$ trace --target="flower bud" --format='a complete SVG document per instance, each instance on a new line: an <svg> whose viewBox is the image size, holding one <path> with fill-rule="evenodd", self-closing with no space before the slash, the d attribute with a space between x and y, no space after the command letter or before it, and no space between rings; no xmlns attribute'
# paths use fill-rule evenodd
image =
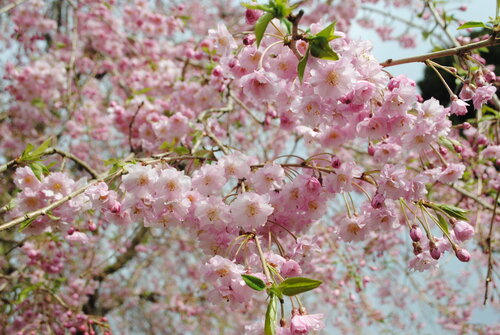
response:
<svg viewBox="0 0 500 335"><path fill-rule="evenodd" d="M461 261L463 262L467 262L470 260L471 256L469 252L465 249L461 248L458 248L455 253L457 258Z"/></svg>
<svg viewBox="0 0 500 335"><path fill-rule="evenodd" d="M376 193L371 202L371 204L372 208L377 209L381 208L383 207L385 202L385 198L382 194L378 193Z"/></svg>
<svg viewBox="0 0 500 335"><path fill-rule="evenodd" d="M462 125L463 129L469 129L471 128L471 124L467 122L464 122Z"/></svg>
<svg viewBox="0 0 500 335"><path fill-rule="evenodd" d="M410 230L410 235L411 239L415 242L419 242L423 236L423 234L421 230L417 225L413 225L411 229Z"/></svg>
<svg viewBox="0 0 500 335"><path fill-rule="evenodd" d="M415 256L416 256L421 253L422 253L423 250L421 244L418 242L413 242L413 252Z"/></svg>
<svg viewBox="0 0 500 335"><path fill-rule="evenodd" d="M243 44L247 46L251 46L256 40L256 39L255 35L251 34L245 36L243 40Z"/></svg>
<svg viewBox="0 0 500 335"><path fill-rule="evenodd" d="M430 254L433 259L438 260L440 258L441 254L440 250L436 247L435 243L431 241L429 244L430 248Z"/></svg>
<svg viewBox="0 0 500 335"><path fill-rule="evenodd" d="M340 167L342 163L339 157L335 155L333 155L331 161L331 166L336 169Z"/></svg>
<svg viewBox="0 0 500 335"><path fill-rule="evenodd" d="M488 144L488 140L487 138L484 134L480 134L477 138L477 141L478 145L486 145Z"/></svg>
<svg viewBox="0 0 500 335"><path fill-rule="evenodd" d="M262 14L262 12L258 10L252 9L247 9L245 13L246 23L250 25L254 25L260 17Z"/></svg>
<svg viewBox="0 0 500 335"><path fill-rule="evenodd" d="M464 221L458 221L454 224L453 228L455 235L458 241L465 241L471 238L474 234L474 228L468 223Z"/></svg>
<svg viewBox="0 0 500 335"><path fill-rule="evenodd" d="M68 236L69 235L71 235L75 232L75 228L74 227L70 227L67 231Z"/></svg>
<svg viewBox="0 0 500 335"><path fill-rule="evenodd" d="M313 177L309 178L309 179L306 184L306 188L310 191L312 192L316 192L321 188L321 184L317 178Z"/></svg>
<svg viewBox="0 0 500 335"><path fill-rule="evenodd" d="M463 151L463 147L460 145L458 145L454 144L453 146L456 153L461 153Z"/></svg>

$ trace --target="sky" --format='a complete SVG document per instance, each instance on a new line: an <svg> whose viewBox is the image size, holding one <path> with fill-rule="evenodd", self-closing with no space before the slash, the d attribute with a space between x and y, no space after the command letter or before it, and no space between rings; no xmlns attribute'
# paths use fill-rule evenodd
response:
<svg viewBox="0 0 500 335"><path fill-rule="evenodd" d="M381 63L389 58L396 59L409 57L427 53L432 51L432 45L429 40L425 41L421 38L417 41L417 47L412 49L402 49L397 41L383 42L374 30L362 28L358 25L353 25L349 34L352 39L363 39L372 41L373 45L373 54ZM447 6L449 14L455 14L456 17L469 21L487 21L489 17L495 15L496 4L496 0L467 0L463 1L451 1ZM405 74L417 81L423 77L424 64L420 63L414 63L395 66L386 69L393 75ZM408 20L412 20L412 16L407 9L397 9L390 7L385 7L383 1L376 5L367 4L367 7L377 8L391 14ZM377 13L373 13L369 16L381 23L387 23L392 26L397 27L396 31L400 33L404 31L403 24L398 22L394 23ZM469 9L465 12L455 10L461 5L466 5ZM419 31L413 29L410 33L418 35ZM449 28L452 33L456 31L454 26ZM415 23L422 21L417 19Z"/></svg>

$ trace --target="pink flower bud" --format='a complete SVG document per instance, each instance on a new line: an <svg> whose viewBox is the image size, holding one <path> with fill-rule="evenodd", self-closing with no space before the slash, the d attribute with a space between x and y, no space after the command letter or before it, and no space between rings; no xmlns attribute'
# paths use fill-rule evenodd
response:
<svg viewBox="0 0 500 335"><path fill-rule="evenodd" d="M368 153L370 156L374 156L375 152L375 149L371 142L370 142L368 146Z"/></svg>
<svg viewBox="0 0 500 335"><path fill-rule="evenodd" d="M246 23L250 25L254 25L260 17L262 14L262 12L258 10L252 9L247 9L245 13Z"/></svg>
<svg viewBox="0 0 500 335"><path fill-rule="evenodd" d="M474 228L468 223L464 221L457 221L454 226L453 229L456 237L458 241L465 241L471 238L474 234Z"/></svg>
<svg viewBox="0 0 500 335"><path fill-rule="evenodd" d="M97 229L97 227L95 223L90 221L89 221L88 225L88 229L92 232L96 231Z"/></svg>
<svg viewBox="0 0 500 335"><path fill-rule="evenodd" d="M371 202L371 204L372 208L377 209L381 208L383 207L385 202L385 198L382 194L378 193L376 193Z"/></svg>
<svg viewBox="0 0 500 335"><path fill-rule="evenodd" d="M466 101L472 99L472 98L474 95L474 90L467 84L465 84L462 88L462 89L459 95L461 99Z"/></svg>
<svg viewBox="0 0 500 335"><path fill-rule="evenodd" d="M111 206L110 211L115 214L120 213L121 209L121 204L118 202L116 202Z"/></svg>
<svg viewBox="0 0 500 335"><path fill-rule="evenodd" d="M438 260L440 258L441 254L440 250L436 247L434 246L435 247L431 247L430 252L431 257L436 260Z"/></svg>
<svg viewBox="0 0 500 335"><path fill-rule="evenodd" d="M339 157L335 155L333 156L332 157L331 162L331 166L336 169L340 167L342 163Z"/></svg>
<svg viewBox="0 0 500 335"><path fill-rule="evenodd" d="M306 185L307 189L312 192L316 192L321 188L321 184L317 178L313 177L312 177L307 181Z"/></svg>
<svg viewBox="0 0 500 335"><path fill-rule="evenodd" d="M75 228L74 227L70 227L67 231L68 236L69 235L71 235L75 232Z"/></svg>
<svg viewBox="0 0 500 335"><path fill-rule="evenodd" d="M461 153L463 151L463 147L460 145L458 145L454 144L453 146L456 153Z"/></svg>
<svg viewBox="0 0 500 335"><path fill-rule="evenodd" d="M410 231L410 235L411 239L415 242L417 242L421 240L423 236L423 234L421 230L417 225L413 225Z"/></svg>
<svg viewBox="0 0 500 335"><path fill-rule="evenodd" d="M489 141L488 141L487 137L483 134L481 134L477 137L477 141L478 145L487 145Z"/></svg>
<svg viewBox="0 0 500 335"><path fill-rule="evenodd" d="M471 124L467 122L464 122L462 125L463 129L469 129L471 128Z"/></svg>
<svg viewBox="0 0 500 335"><path fill-rule="evenodd" d="M456 256L460 261L465 262L469 262L469 261L471 257L470 253L465 249L461 248L460 248L456 250Z"/></svg>
<svg viewBox="0 0 500 335"><path fill-rule="evenodd" d="M243 40L243 44L247 46L251 46L256 40L256 39L255 35L251 34L245 36Z"/></svg>

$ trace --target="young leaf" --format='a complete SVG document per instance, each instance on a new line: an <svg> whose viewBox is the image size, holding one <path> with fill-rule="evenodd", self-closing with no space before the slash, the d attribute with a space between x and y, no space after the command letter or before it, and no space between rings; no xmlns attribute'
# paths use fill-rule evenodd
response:
<svg viewBox="0 0 500 335"><path fill-rule="evenodd" d="M272 10L273 9L269 6L261 4L256 4L242 3L242 6L249 9L260 10L267 12L271 12Z"/></svg>
<svg viewBox="0 0 500 335"><path fill-rule="evenodd" d="M478 27L484 28L491 29L490 27L486 25L482 22L476 21L470 21L468 22L467 22L458 27L457 30L471 28L480 28Z"/></svg>
<svg viewBox="0 0 500 335"><path fill-rule="evenodd" d="M438 214L437 215L438 221L437 223L442 230L448 235L449 233L448 224L447 222L442 215Z"/></svg>
<svg viewBox="0 0 500 335"><path fill-rule="evenodd" d="M33 217L33 218L28 219L22 222L19 227L18 231L21 232L29 226L36 218L37 217Z"/></svg>
<svg viewBox="0 0 500 335"><path fill-rule="evenodd" d="M336 21L335 21L317 34L315 35L318 37L323 37L330 41L339 37L334 35L335 29Z"/></svg>
<svg viewBox="0 0 500 335"><path fill-rule="evenodd" d="M267 308L265 320L265 325L264 329L265 331L265 335L275 335L275 326L277 314L277 305L278 299L275 294L271 293L269 297L270 297L269 303Z"/></svg>
<svg viewBox="0 0 500 335"><path fill-rule="evenodd" d="M310 51L310 48L308 48L302 59L299 62L297 68L298 76L301 83L303 82L303 78L309 55Z"/></svg>
<svg viewBox="0 0 500 335"><path fill-rule="evenodd" d="M260 45L260 43L263 37L267 27L270 22L274 17L272 13L266 13L259 18L255 25L255 33L257 45L258 48Z"/></svg>
<svg viewBox="0 0 500 335"><path fill-rule="evenodd" d="M467 220L467 218L465 215L468 211L451 205L443 204L434 204L430 207L440 210L449 216L461 220Z"/></svg>
<svg viewBox="0 0 500 335"><path fill-rule="evenodd" d="M311 40L310 43L311 55L317 58L331 60L338 60L339 58L338 54L334 51L331 48L328 41L325 37L316 37Z"/></svg>
<svg viewBox="0 0 500 335"><path fill-rule="evenodd" d="M246 284L251 288L257 291L261 291L265 289L266 285L263 280L257 277L245 274L243 274L241 275Z"/></svg>
<svg viewBox="0 0 500 335"><path fill-rule="evenodd" d="M322 284L322 281L315 280L307 278L301 277L291 277L280 283L279 287L284 295L288 296L292 296L312 290L316 288Z"/></svg>
<svg viewBox="0 0 500 335"><path fill-rule="evenodd" d="M34 163L29 164L30 167L37 179L41 181L41 178L44 173L48 173L49 172L47 168L42 164L37 162L32 162Z"/></svg>

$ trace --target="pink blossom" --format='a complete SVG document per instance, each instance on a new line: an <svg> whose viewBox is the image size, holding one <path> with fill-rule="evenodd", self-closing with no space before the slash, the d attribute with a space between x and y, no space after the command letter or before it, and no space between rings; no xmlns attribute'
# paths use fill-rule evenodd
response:
<svg viewBox="0 0 500 335"><path fill-rule="evenodd" d="M220 191L226 182L226 179L224 175L224 170L219 167L215 165L205 165L200 169L195 171L192 178L192 184L194 188L204 195L214 194Z"/></svg>
<svg viewBox="0 0 500 335"><path fill-rule="evenodd" d="M79 243L86 244L89 242L89 238L88 237L85 233L77 231L76 231L71 234L69 234L65 235L65 239L71 242L75 242Z"/></svg>
<svg viewBox="0 0 500 335"><path fill-rule="evenodd" d="M269 195L260 195L253 192L247 192L242 194L238 195L237 199L230 205L232 219L235 224L249 231L264 225L267 221L268 216L271 215L274 209L269 203Z"/></svg>
<svg viewBox="0 0 500 335"><path fill-rule="evenodd" d="M483 104L492 99L492 98L496 91L496 87L494 86L482 86L477 88L473 97L472 98L474 106L477 110L481 108Z"/></svg>
<svg viewBox="0 0 500 335"><path fill-rule="evenodd" d="M314 73L309 83L314 87L315 93L335 101L350 91L352 87L353 82L356 78L356 73L351 63L347 60L343 58L337 61L329 61L320 63L319 67L313 71Z"/></svg>
<svg viewBox="0 0 500 335"><path fill-rule="evenodd" d="M259 169L254 173L250 174L249 180L251 184L257 192L262 193L275 189L280 189L283 184L283 181L285 177L284 171L280 164L273 163L266 163L263 167Z"/></svg>
<svg viewBox="0 0 500 335"><path fill-rule="evenodd" d="M312 331L318 331L324 328L324 324L322 320L324 316L321 314L307 314L303 315L297 314L292 317L291 322L290 329L291 335L296 335L307 334Z"/></svg>
<svg viewBox="0 0 500 335"><path fill-rule="evenodd" d="M445 183L452 183L458 180L463 174L465 170L465 165L460 163L450 163L452 164L448 164L448 165L439 178L439 181Z"/></svg>
<svg viewBox="0 0 500 335"><path fill-rule="evenodd" d="M455 95L452 99L452 101L450 109L451 114L459 115L463 115L467 114L468 110L467 111L467 106L469 106L469 104L462 100L457 98Z"/></svg>
<svg viewBox="0 0 500 335"><path fill-rule="evenodd" d="M276 93L276 80L274 74L266 72L261 70L259 71L255 71L242 77L240 80L240 87L242 87L245 94L256 101L260 101L272 99Z"/></svg>
<svg viewBox="0 0 500 335"><path fill-rule="evenodd" d="M223 56L227 56L233 49L237 48L237 45L234 39L227 29L224 23L217 26L217 30L210 29L208 32L210 37L214 40L218 50Z"/></svg>

